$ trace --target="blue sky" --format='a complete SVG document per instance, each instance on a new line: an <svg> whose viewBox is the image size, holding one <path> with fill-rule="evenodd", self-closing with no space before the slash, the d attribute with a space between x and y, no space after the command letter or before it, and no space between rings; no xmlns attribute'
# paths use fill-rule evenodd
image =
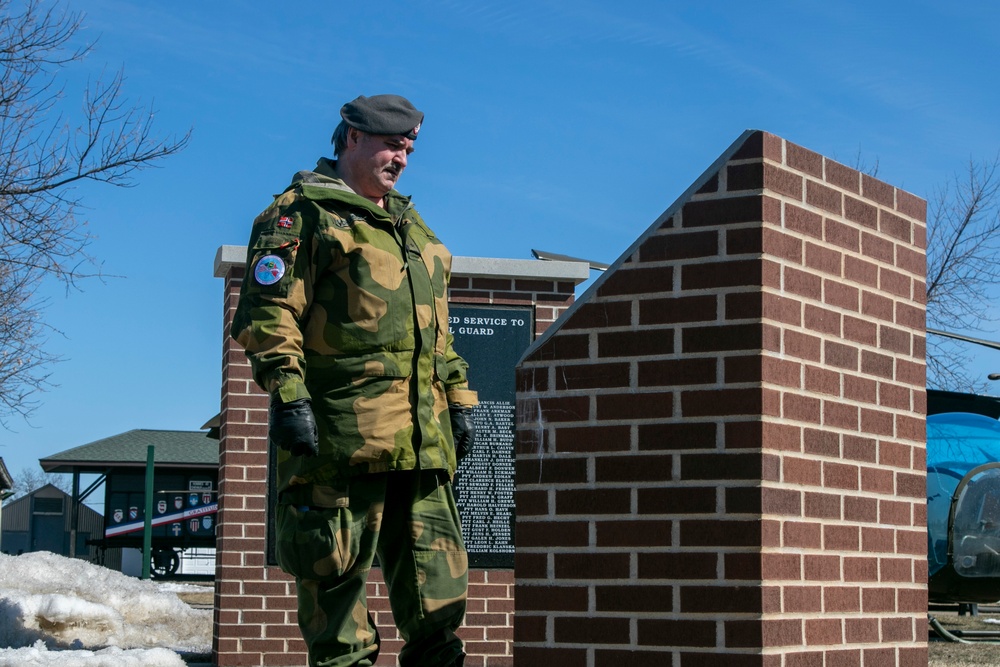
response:
<svg viewBox="0 0 1000 667"><path fill-rule="evenodd" d="M53 368L54 384L29 424L15 418L0 436L0 453L12 473L50 454L134 428L197 429L220 409L222 282L211 274L218 246L245 244L251 221L298 169L309 168L324 154L341 105L359 94L397 93L409 97L426 115L419 142L399 186L456 255L529 258L532 247L611 263L744 129L763 129L848 164L878 164L878 177L925 197L964 169L970 159L992 159L1000 149L998 61L1000 4L983 2L820 2L816 1L680 3L628 0L511 0L503 3L439 0L286 5L262 0L154 3L137 0L75 0L68 6L86 14L81 39L98 43L91 57L67 70L66 99L73 102L86 79L124 65L130 99L156 108L156 125L163 134L194 132L188 149L140 175L134 189L83 186L93 252L114 277L69 294L52 284L48 322L58 330L47 343L67 360ZM984 359L1000 371L1000 355Z"/></svg>

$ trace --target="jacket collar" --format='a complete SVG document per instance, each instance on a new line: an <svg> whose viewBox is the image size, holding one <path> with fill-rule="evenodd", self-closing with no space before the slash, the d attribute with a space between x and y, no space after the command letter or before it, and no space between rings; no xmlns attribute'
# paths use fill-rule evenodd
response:
<svg viewBox="0 0 1000 667"><path fill-rule="evenodd" d="M296 173L286 191L293 188L299 188L304 197L311 200L325 200L332 199L364 208L382 218L391 218L389 211L402 210L409 207L409 197L405 197L394 189L385 195L386 210L354 192L342 179L337 171L337 161L322 157L313 171L304 170Z"/></svg>

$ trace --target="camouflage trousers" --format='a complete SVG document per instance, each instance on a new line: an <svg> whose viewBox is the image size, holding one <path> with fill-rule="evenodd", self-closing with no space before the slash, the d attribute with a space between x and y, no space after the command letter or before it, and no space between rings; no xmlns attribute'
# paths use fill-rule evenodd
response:
<svg viewBox="0 0 1000 667"><path fill-rule="evenodd" d="M366 603L366 582L376 554L382 567L394 620L405 642L398 658L402 667L459 667L464 659L463 644L455 633L465 616L468 581L468 562L451 484L443 470L394 472L366 475L346 480L340 508L320 508L279 503L276 509L276 554L281 568L296 578L298 601L298 622L309 651L309 667L374 666L380 647L379 634Z"/></svg>

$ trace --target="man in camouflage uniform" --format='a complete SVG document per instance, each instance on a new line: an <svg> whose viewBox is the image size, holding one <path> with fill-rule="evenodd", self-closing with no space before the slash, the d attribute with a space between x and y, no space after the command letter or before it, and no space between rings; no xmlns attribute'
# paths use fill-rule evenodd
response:
<svg viewBox="0 0 1000 667"><path fill-rule="evenodd" d="M455 634L464 616L467 591L467 559L451 484L457 461L473 442L471 411L478 399L466 381L467 364L454 352L448 328L447 289L452 257L408 200L393 189L412 151L424 115L405 99L391 94L357 98L340 109L343 120L333 135L337 160L321 159L314 171L299 172L281 195L255 219L249 245L247 270L231 332L251 359L255 381L271 395L269 441L277 450L276 554L281 568L296 578L299 622L313 667L371 666L379 655L379 635L366 606L365 583L376 552L383 571L395 622L406 642L398 659L403 667L452 667L464 663L463 645Z"/></svg>

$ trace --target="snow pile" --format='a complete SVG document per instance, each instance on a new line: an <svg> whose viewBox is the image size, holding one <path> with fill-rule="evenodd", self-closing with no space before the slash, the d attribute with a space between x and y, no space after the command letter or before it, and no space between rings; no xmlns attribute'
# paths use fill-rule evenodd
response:
<svg viewBox="0 0 1000 667"><path fill-rule="evenodd" d="M34 647L0 650L0 666L5 667L186 667L179 655L165 648L124 650L116 647L111 647L97 651L78 650L74 651L48 651L40 640Z"/></svg>
<svg viewBox="0 0 1000 667"><path fill-rule="evenodd" d="M16 556L0 555L0 667L51 665L82 667L176 667L185 664L175 652L198 654L211 652L212 611L192 609L171 592L153 582L135 579L109 569L45 552L34 552Z"/></svg>

